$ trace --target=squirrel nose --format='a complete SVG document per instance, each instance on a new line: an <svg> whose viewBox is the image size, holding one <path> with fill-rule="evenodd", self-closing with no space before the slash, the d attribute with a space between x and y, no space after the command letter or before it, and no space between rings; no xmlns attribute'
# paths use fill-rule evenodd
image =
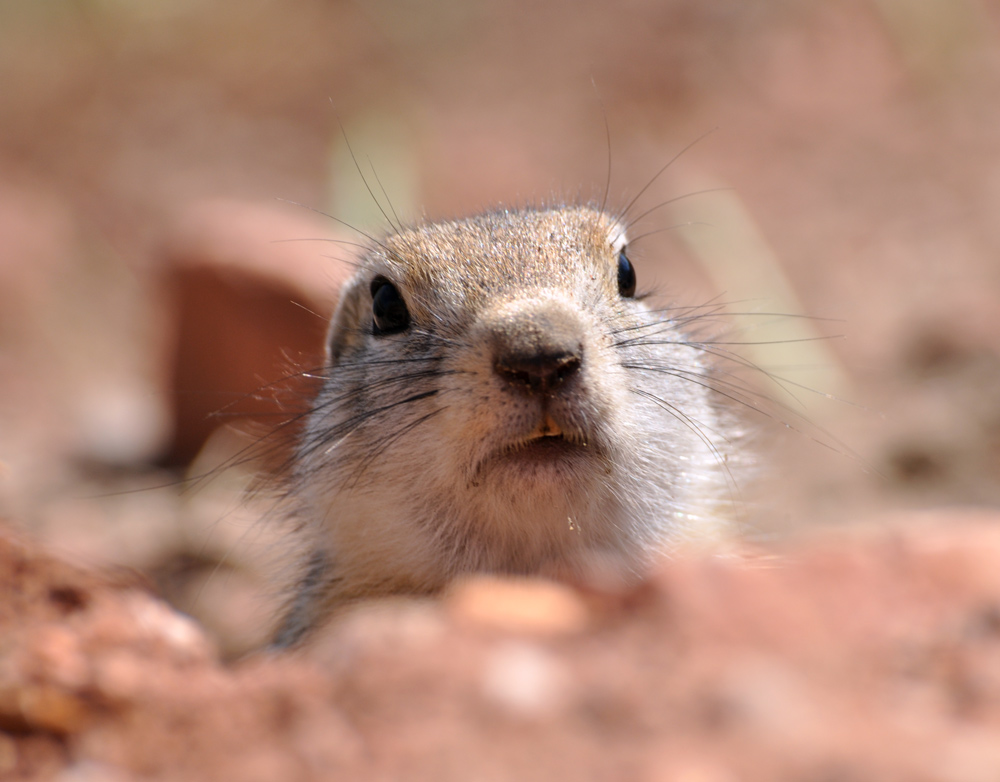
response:
<svg viewBox="0 0 1000 782"><path fill-rule="evenodd" d="M511 385L536 393L547 393L556 389L579 370L582 362L579 351L569 352L560 350L529 353L508 352L495 358L494 369L497 374Z"/></svg>
<svg viewBox="0 0 1000 782"><path fill-rule="evenodd" d="M493 369L498 376L511 386L526 393L544 394L553 392L570 380L583 366L583 349L579 321L573 312L549 302L543 302L541 306L531 307L503 320L494 331L493 348Z"/></svg>

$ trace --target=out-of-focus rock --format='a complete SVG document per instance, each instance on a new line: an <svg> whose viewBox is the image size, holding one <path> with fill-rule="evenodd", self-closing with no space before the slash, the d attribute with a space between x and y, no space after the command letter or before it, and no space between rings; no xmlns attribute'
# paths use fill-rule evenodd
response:
<svg viewBox="0 0 1000 782"><path fill-rule="evenodd" d="M576 779L710 780L901 779L942 782L1000 779L1000 576L1000 516L987 512L940 511L885 520L881 525L810 536L753 558L686 556L667 563L639 588L604 594L600 609L570 632L538 631L587 604L587 592L534 580L477 579L465 582L441 599L385 600L357 606L329 625L306 652L252 658L225 669L198 629L135 585L72 568L5 534L0 540L0 659L0 768L20 780L40 780L84 768L101 770L102 778L249 779L552 779L558 771Z"/></svg>
<svg viewBox="0 0 1000 782"><path fill-rule="evenodd" d="M583 631L587 627L590 618L587 606L573 590L558 583L537 578L517 580L483 576L462 580L450 589L447 598L447 606L450 614L458 621L503 632L545 636L569 635Z"/></svg>
<svg viewBox="0 0 1000 782"><path fill-rule="evenodd" d="M299 375L322 367L323 336L341 284L350 271L342 235L333 224L294 207L230 201L207 201L188 206L178 219L164 251L176 296L177 323L171 394L176 432L168 460L182 464L190 460L217 426L250 416L273 426L303 408L310 386Z"/></svg>

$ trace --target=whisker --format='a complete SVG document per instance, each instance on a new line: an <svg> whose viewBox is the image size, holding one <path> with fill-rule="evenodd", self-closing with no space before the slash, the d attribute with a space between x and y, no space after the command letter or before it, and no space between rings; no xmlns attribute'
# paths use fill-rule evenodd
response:
<svg viewBox="0 0 1000 782"><path fill-rule="evenodd" d="M696 226L701 227L714 227L712 224L701 221L687 221L670 225L649 231L634 237L629 238L630 245L633 245L639 241L653 235L675 230L679 228L692 227Z"/></svg>
<svg viewBox="0 0 1000 782"><path fill-rule="evenodd" d="M274 239L269 242L273 244L303 242L315 242L332 243L355 248L362 250L368 250L367 246L361 243L348 240L330 237L295 237L291 238ZM355 263L354 266L360 266Z"/></svg>
<svg viewBox="0 0 1000 782"><path fill-rule="evenodd" d="M729 445L733 444L727 437L703 424L682 411L678 407L667 402L660 397L642 389L633 388L629 391L648 399L672 415L698 437L711 453L726 476L727 490L730 494L730 501L735 502L735 495L739 495L739 487L729 467L726 457L708 435L706 431L716 435Z"/></svg>
<svg viewBox="0 0 1000 782"><path fill-rule="evenodd" d="M381 192L393 215L397 229L401 229L402 225L402 222L399 218L384 186L369 156L367 160ZM391 220L389 225L392 225Z"/></svg>
<svg viewBox="0 0 1000 782"><path fill-rule="evenodd" d="M395 232L399 232L400 226L395 225L391 220L372 190L362 170L348 138L345 127L341 124L340 129L349 153L356 169L366 189L377 207L389 225Z"/></svg>
<svg viewBox="0 0 1000 782"><path fill-rule="evenodd" d="M331 440L340 437L341 430L353 430L362 423L380 414L403 405L408 404L433 396L439 392L436 388L428 391L421 392L357 415L324 432L319 436L310 440L300 453L304 455L309 455L329 444Z"/></svg>
<svg viewBox="0 0 1000 782"><path fill-rule="evenodd" d="M663 166L654 175L647 183L629 202L619 214L622 219L626 218L628 213L641 196L654 184L659 177L683 155L706 138L718 130L716 126L695 139L684 147L678 152Z"/></svg>
<svg viewBox="0 0 1000 782"><path fill-rule="evenodd" d="M683 200L697 196L726 191L733 191L735 188L728 187L714 187L686 193L668 199L648 209L637 217L630 221L630 227L637 224L647 216L660 209ZM638 239L634 238L630 238L630 243L633 243Z"/></svg>
<svg viewBox="0 0 1000 782"><path fill-rule="evenodd" d="M315 207L296 201L279 197L275 200L313 212L333 221L359 234L365 238L375 246L383 250L389 258L391 258L398 262L403 262L398 254L381 241L380 241L370 234L337 217Z"/></svg>
<svg viewBox="0 0 1000 782"><path fill-rule="evenodd" d="M370 464L394 442L428 420L443 412L445 408L438 408L410 422L388 437L384 438L375 449L369 452L356 470L349 476L352 480L345 480L343 486L350 488L355 487Z"/></svg>

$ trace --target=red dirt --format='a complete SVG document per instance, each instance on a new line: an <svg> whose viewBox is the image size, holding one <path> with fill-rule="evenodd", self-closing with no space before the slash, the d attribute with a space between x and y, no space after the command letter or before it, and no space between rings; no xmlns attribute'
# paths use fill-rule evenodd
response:
<svg viewBox="0 0 1000 782"><path fill-rule="evenodd" d="M0 540L0 580L5 594L17 596L0 611L0 766L8 780L87 779L209 780L450 779L737 780L990 780L1000 772L1000 518L955 515L901 528L813 538L744 559L703 558L674 562L634 591L575 590L545 581L468 581L440 600L390 602L362 607L329 628L307 653L221 664L200 630L141 588L68 567L9 535Z"/></svg>

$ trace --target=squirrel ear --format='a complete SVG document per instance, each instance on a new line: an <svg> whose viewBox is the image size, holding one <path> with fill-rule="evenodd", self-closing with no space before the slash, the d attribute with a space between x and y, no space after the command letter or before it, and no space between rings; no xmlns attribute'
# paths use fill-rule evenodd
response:
<svg viewBox="0 0 1000 782"><path fill-rule="evenodd" d="M337 364L345 348L359 340L364 330L359 327L365 314L370 308L364 301L367 291L362 279L357 276L348 281L341 289L338 303L327 331L326 350L327 366L333 366Z"/></svg>

